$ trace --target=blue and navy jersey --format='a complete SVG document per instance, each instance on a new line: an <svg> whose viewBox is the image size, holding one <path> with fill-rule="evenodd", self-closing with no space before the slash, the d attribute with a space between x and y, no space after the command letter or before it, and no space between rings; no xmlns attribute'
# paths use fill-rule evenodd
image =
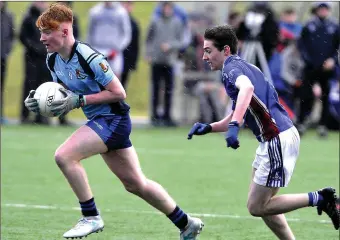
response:
<svg viewBox="0 0 340 240"><path fill-rule="evenodd" d="M254 92L249 106L244 117L245 123L253 132L257 139L261 142L267 141L275 137L280 133L288 129L293 126L293 124L284 108L279 102L277 93L273 85L268 81L260 70L255 66L246 62L236 55L234 55L227 58L222 69L222 81L228 94L233 102L232 110L235 110L236 103L239 91L235 84L237 77L244 75L248 77L254 86Z"/></svg>
<svg viewBox="0 0 340 240"><path fill-rule="evenodd" d="M62 84L75 93L84 95L95 94L105 90L105 86L109 84L113 80L115 76L104 56L86 44L76 41L74 45L69 60L64 60L58 53L51 53L47 55L46 62L54 81ZM98 115L116 114L118 115L128 113L130 108L124 101L114 102L116 103L87 105L81 108L88 119L90 119Z"/></svg>

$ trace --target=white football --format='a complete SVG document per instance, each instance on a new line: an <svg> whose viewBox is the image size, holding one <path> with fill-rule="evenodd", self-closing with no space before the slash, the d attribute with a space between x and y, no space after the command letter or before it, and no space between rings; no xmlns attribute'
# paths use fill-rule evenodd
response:
<svg viewBox="0 0 340 240"><path fill-rule="evenodd" d="M59 89L64 87L62 85L54 82L46 82L42 84L36 89L35 95L34 93L34 98L37 99L39 107L39 112L42 116L49 117L55 117L51 111L51 105L54 101L59 100L60 100L65 97L64 95Z"/></svg>

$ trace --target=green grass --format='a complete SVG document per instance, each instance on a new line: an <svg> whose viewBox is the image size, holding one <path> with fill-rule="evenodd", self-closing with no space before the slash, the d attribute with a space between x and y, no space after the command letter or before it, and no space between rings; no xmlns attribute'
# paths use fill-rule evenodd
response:
<svg viewBox="0 0 340 240"><path fill-rule="evenodd" d="M138 63L138 70L131 74L129 85L127 90L128 94L127 101L132 107L131 111L132 115L148 115L149 78L149 67L143 58L145 35L150 19L151 14L156 3L154 2L136 2L133 14L139 23L141 30L140 44L141 48L140 57ZM4 105L4 114L8 117L19 117L20 110L22 103L21 94L24 75L24 67L23 48L18 38L17 40L8 61L8 70L6 80ZM79 17L81 32L81 40L86 40L88 19L88 10L97 2L74 2L74 11ZM9 2L8 5L9 10L14 14L15 20L15 31L17 35L19 35L20 25L30 3L28 2ZM79 110L71 113L69 117L84 118L83 113Z"/></svg>
<svg viewBox="0 0 340 240"><path fill-rule="evenodd" d="M191 213L204 213L224 215L238 215L245 218L211 217L202 217L206 225L200 239L205 240L240 239L269 240L276 239L261 221L251 218L246 208L247 191L250 180L251 163L258 144L249 132L243 130L240 136L241 148L236 151L227 149L222 135L214 134L204 137L196 137L191 141L186 140L187 128L171 129L146 129L133 129L132 140L138 152L144 173L150 178L162 184L176 200L183 209ZM62 234L76 222L80 212L70 209L78 206L76 198L55 163L53 157L55 150L76 128L28 126L2 126L1 163L1 203L2 207L1 222L1 239L8 240L47 240L62 239ZM100 157L96 156L83 161L97 202L107 226L102 233L92 235L87 239L114 240L151 240L178 239L177 229L171 225L167 218L158 214L148 205L136 197L126 192L119 181L108 169ZM296 193L310 191L331 185L339 189L339 143L338 134L332 133L328 140L320 141L314 132L310 132L302 139L300 156L291 182L288 188L282 189L281 193ZM287 218L297 218L302 220L290 224L298 239L322 239L333 240L338 239L338 234L329 223L319 223L320 220L329 220L326 216L317 216L315 209L307 208L287 214ZM16 204L57 206L59 209L41 209L10 207L5 204Z"/></svg>

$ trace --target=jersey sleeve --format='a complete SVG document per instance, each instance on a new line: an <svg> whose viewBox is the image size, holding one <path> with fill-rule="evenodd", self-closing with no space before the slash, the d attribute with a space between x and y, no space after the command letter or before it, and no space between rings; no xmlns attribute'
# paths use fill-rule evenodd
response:
<svg viewBox="0 0 340 240"><path fill-rule="evenodd" d="M230 65L228 66L223 68L222 73L222 81L226 90L227 93L230 97L232 101L232 110L235 110L236 105L236 101L238 90L235 84L236 82L236 80L239 76L244 75L240 67L234 65Z"/></svg>
<svg viewBox="0 0 340 240"><path fill-rule="evenodd" d="M237 65L233 65L231 68L227 68L225 71L226 77L227 75L228 84L232 84L230 85L237 87L235 86L236 80L239 76L244 75L244 74L241 69Z"/></svg>
<svg viewBox="0 0 340 240"><path fill-rule="evenodd" d="M103 55L98 55L91 61L90 66L94 74L94 80L96 81L103 86L105 86L111 82L115 76L110 66Z"/></svg>

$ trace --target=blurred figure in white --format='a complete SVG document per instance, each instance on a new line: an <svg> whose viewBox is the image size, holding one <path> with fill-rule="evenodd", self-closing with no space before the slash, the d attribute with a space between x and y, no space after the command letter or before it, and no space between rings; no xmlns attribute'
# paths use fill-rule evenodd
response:
<svg viewBox="0 0 340 240"><path fill-rule="evenodd" d="M89 25L87 43L89 44L107 57L107 60L116 76L120 79L122 74L124 61L123 58L123 51L129 44L131 40L131 25L129 15L125 8L118 2L102 2L104 3L99 3L89 10Z"/></svg>

